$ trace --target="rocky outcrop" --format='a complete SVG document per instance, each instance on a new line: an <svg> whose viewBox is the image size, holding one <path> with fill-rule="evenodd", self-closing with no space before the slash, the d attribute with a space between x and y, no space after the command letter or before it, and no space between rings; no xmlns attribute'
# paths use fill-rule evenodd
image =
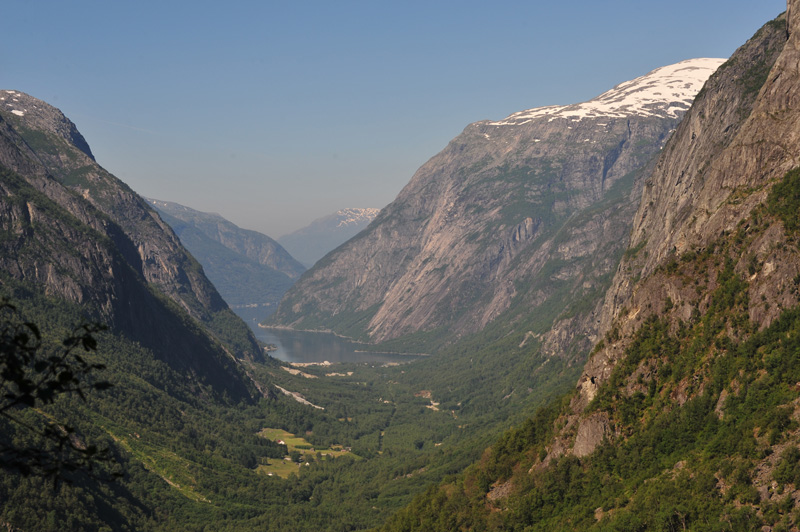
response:
<svg viewBox="0 0 800 532"><path fill-rule="evenodd" d="M610 436L610 424L607 416L603 413L597 413L586 418L578 427L574 445L572 451L575 456L581 457L589 455L600 443Z"/></svg>
<svg viewBox="0 0 800 532"><path fill-rule="evenodd" d="M470 125L440 153L423 165L393 203L386 207L367 229L320 261L287 294L276 315L276 322L298 328L324 328L376 342L423 334L433 342L446 343L495 323L539 334L546 332L556 317L581 318L547 343L554 352L576 344L585 350L594 338L597 319L589 317L610 279L627 242L640 171L662 147L708 75L721 60L697 60L667 67L622 85L585 104L547 107L516 113L498 122L485 121Z"/></svg>
<svg viewBox="0 0 800 532"><path fill-rule="evenodd" d="M656 315L680 324L706 312L720 275L694 258L728 240L743 242L746 247L735 259L734 273L745 282L749 317L756 327L764 329L785 309L797 305L797 294L790 280L800 273L800 261L793 246L787 244L783 226L774 219L762 221L758 234L749 235L750 221L756 209L763 204L773 184L800 163L800 37L796 30L800 22L790 1L788 33L784 15L766 25L712 76L666 147L652 174L645 181L640 204L634 218L630 247L620 265L598 316L601 332L611 331L584 368L571 406L577 417L566 424L578 424L577 434L587 434L596 428L595 416L579 417L611 374L638 330L647 319ZM574 443L573 452L584 456L602 441L600 436ZM677 389L674 399L678 405L686 401L686 389ZM675 274L683 265L694 269L690 275ZM745 333L731 328L727 333L737 337Z"/></svg>

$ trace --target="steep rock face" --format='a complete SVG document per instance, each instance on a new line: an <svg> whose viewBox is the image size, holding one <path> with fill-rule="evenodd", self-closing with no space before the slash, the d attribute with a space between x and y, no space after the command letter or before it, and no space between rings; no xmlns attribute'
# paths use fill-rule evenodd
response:
<svg viewBox="0 0 800 532"><path fill-rule="evenodd" d="M198 263L188 254L167 224L163 222L141 197L95 162L88 145L72 123L60 111L46 103L18 91L0 91L0 112L3 146L0 150L0 164L26 178L40 192L88 226L110 238L132 269L192 316L202 322L223 339L230 340L231 333L245 340L237 342L237 356L261 356L257 343L243 323L239 323L211 283L207 279ZM118 319L108 313L108 304L100 303L97 308L102 309L104 320ZM57 292L61 289L56 282L48 289ZM230 327L219 327L219 322L227 322ZM99 290L98 299L104 297ZM62 296L70 298L66 291Z"/></svg>
<svg viewBox="0 0 800 532"><path fill-rule="evenodd" d="M501 437L465 477L421 498L386 529L418 530L418 523L456 523L448 529L692 530L713 527L746 530L797 530L800 478L797 474L800 408L800 165L800 0L789 0L787 14L767 24L710 79L647 177L632 229L632 239L598 316L606 333L586 365L576 390Z"/></svg>
<svg viewBox="0 0 800 532"><path fill-rule="evenodd" d="M158 210L161 217L175 231L182 243L202 265L205 272L228 304L238 313L243 309L260 309L260 320L269 315L276 307L281 298L305 269L279 244L267 236L255 231L245 230L216 214L200 212L176 203L148 199L149 203Z"/></svg>
<svg viewBox="0 0 800 532"><path fill-rule="evenodd" d="M635 203L631 201L638 171L659 151L704 81L722 60L695 60L663 68L620 86L585 104L540 108L514 114L501 121L472 123L437 156L422 166L394 202L385 208L367 229L320 261L288 292L275 317L279 323L299 328L324 328L378 342L423 332L450 340L481 329L499 318L543 334L554 318L566 310L567 299L585 299L585 307L591 307L605 287L626 242ZM551 337L553 347L571 343L580 327L565 327L563 338ZM595 320L586 318L585 308L580 342L591 341ZM539 324L532 315L548 316Z"/></svg>
<svg viewBox="0 0 800 532"><path fill-rule="evenodd" d="M192 381L208 384L221 396L242 400L251 396L250 385L232 357L263 356L246 326L234 316L208 281L196 261L185 251L165 224L126 187L101 169L87 155L58 136L59 128L42 131L31 128L40 121L25 122L27 109L52 109L37 100L27 99L20 93L5 91L28 106L11 109L0 107L0 279L5 292L14 292L20 287L79 304L88 318L105 323L115 332L139 343ZM84 188L65 186L42 161L58 159L79 160L94 168ZM99 209L100 202L92 202L90 186L96 186L100 197L118 210L113 217ZM206 319L208 324L203 326L189 315ZM143 227L137 229L136 216ZM197 293L186 294L196 287ZM128 232L123 225L134 228Z"/></svg>
<svg viewBox="0 0 800 532"><path fill-rule="evenodd" d="M351 238L366 227L379 214L379 209L369 208L347 208L330 215L317 219L307 226L291 233L280 237L278 241L296 258L308 267L313 266L319 259Z"/></svg>
<svg viewBox="0 0 800 532"><path fill-rule="evenodd" d="M47 177L30 179L0 166L0 280L5 296L16 291L16 284L5 282L9 278L22 285L79 304L90 318L102 321L116 331L148 348L159 358L191 379L210 385L221 395L242 400L250 396L249 388L225 349L190 322L190 318L143 282L141 275L133 269L109 234L122 238L120 229L89 205L62 189L61 195L55 193L59 186ZM50 188L50 198L38 189Z"/></svg>
<svg viewBox="0 0 800 532"><path fill-rule="evenodd" d="M761 331L786 309L797 305L797 293L791 280L800 272L800 258L778 219L763 214L763 205L773 184L800 163L800 35L796 30L800 24L790 2L788 42L785 16L767 24L712 76L673 136L643 187L642 200L634 219L630 247L619 267L598 316L602 332L610 331L584 368L572 406L576 415L562 434L568 441L570 428L586 435L589 426L596 427L598 413L583 413L624 356L643 324L654 317L669 319L675 329L682 323L693 323L714 304L714 292L724 281L720 267L713 264L714 250L732 246L742 247L730 259L735 277L741 279L744 302L750 320ZM615 431L606 425L606 432L572 445L562 441L553 446L556 456L571 447L578 456L587 454ZM729 325L726 333L736 340L749 334L746 327ZM674 390L674 398L680 405L691 396L692 386ZM636 371L649 375L647 359ZM635 386L632 376L627 382L630 394Z"/></svg>
<svg viewBox="0 0 800 532"><path fill-rule="evenodd" d="M656 170L646 183L632 231L631 247L640 250L641 263L635 275L647 276L671 254L681 254L691 247L702 246L724 230L730 231L754 206L764 200L766 191L748 197L746 202L726 202L735 189L760 186L783 173L793 164L786 150L796 134L784 124L779 128L773 128L769 121L783 121L780 117L765 118L770 112L760 103L761 109L754 109L756 97L778 55L784 47L785 37L780 20L766 26L734 55L709 82L676 134L668 152L660 159ZM632 275L627 275L622 266L607 299L601 318L606 326L629 296ZM769 85L785 71L790 76L786 66L776 65ZM782 138L769 131L790 135ZM747 134L738 134L746 126Z"/></svg>

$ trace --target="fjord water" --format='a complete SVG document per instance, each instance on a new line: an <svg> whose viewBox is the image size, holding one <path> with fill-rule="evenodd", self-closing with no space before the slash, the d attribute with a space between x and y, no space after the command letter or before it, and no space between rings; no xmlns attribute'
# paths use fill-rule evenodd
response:
<svg viewBox="0 0 800 532"><path fill-rule="evenodd" d="M366 345L355 343L330 333L298 331L283 329L272 329L258 328L254 330L258 339L277 348L269 352L270 356L286 362L295 363L319 363L327 361L331 363L367 363L371 364L406 363L417 359L421 355L410 355L372 352L365 351Z"/></svg>
<svg viewBox="0 0 800 532"><path fill-rule="evenodd" d="M234 311L250 326L258 340L278 348L269 352L271 357L290 363L319 363L327 361L331 363L367 363L371 364L408 363L425 355L370 352L368 345L350 341L330 333L318 332L297 331L286 329L262 328L257 325L270 314L262 308L240 308Z"/></svg>

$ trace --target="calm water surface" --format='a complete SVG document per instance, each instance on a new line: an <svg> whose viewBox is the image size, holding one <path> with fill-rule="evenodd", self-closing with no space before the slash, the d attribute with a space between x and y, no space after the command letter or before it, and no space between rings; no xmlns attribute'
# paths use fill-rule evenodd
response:
<svg viewBox="0 0 800 532"><path fill-rule="evenodd" d="M269 329L257 328L255 332L258 339L266 343L277 346L276 350L268 352L273 357L288 362L308 363L312 362L349 363L405 363L410 362L420 357L419 355L404 355L369 352L363 352L368 346L352 342L329 333L308 332L279 329Z"/></svg>
<svg viewBox="0 0 800 532"><path fill-rule="evenodd" d="M251 309L233 309L251 328L258 339L265 343L277 346L276 350L268 352L272 357L287 362L310 363L327 361L331 363L370 363L374 364L395 363L408 363L425 355L403 355L383 353L365 352L369 346L352 342L329 333L307 332L282 329L266 329L258 327L258 323L264 320L269 314L269 310L261 308Z"/></svg>

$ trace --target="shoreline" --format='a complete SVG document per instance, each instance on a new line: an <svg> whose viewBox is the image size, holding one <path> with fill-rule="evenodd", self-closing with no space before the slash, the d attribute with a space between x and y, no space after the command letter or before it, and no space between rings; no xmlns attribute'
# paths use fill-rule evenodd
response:
<svg viewBox="0 0 800 532"><path fill-rule="evenodd" d="M356 343L364 345L375 345L356 340L350 337L345 336L328 329L297 329L289 326L271 325L264 325L258 322L257 327L263 329L270 329L292 331L298 332L330 334L339 338L347 340L352 343Z"/></svg>
<svg viewBox="0 0 800 532"><path fill-rule="evenodd" d="M353 339L353 338L342 335L330 330L322 329L297 329L289 326L269 325L265 325L258 323L258 328L267 330L272 329L276 330L297 332L306 333L329 334L337 338L362 346L373 346L376 344L371 344ZM430 357L431 355L427 353L417 353L390 351L375 351L367 349L354 349L354 353L365 353L383 355L421 357Z"/></svg>

